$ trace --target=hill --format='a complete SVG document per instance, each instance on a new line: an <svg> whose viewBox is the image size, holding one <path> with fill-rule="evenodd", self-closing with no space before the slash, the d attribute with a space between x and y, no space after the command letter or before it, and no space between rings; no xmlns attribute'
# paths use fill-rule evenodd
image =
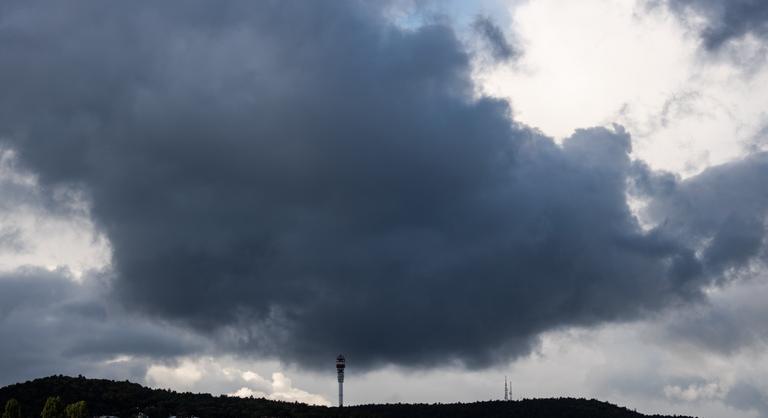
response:
<svg viewBox="0 0 768 418"><path fill-rule="evenodd" d="M165 418L172 415L181 416L196 416L204 418L245 417L333 417L366 418L436 417L455 418L481 417L488 418L630 418L651 417L603 401L567 398L551 399L529 399L509 402L497 401L445 404L394 404L350 406L341 409L262 399L242 398L204 394L182 393L167 390L147 388L135 383L78 377L52 376L0 388L0 405L4 405L7 399L14 398L21 403L23 417L38 417L48 396L60 396L65 404L82 400L86 401L93 415L111 415L125 418L135 416L141 411L152 418ZM668 416L654 415L652 417L663 418Z"/></svg>

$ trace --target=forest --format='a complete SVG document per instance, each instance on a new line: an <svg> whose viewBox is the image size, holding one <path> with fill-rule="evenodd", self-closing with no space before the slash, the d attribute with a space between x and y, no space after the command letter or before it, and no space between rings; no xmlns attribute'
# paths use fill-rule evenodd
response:
<svg viewBox="0 0 768 418"><path fill-rule="evenodd" d="M0 406L4 406L2 418L83 418L95 416L168 418L172 416L210 418L239 417L248 418L265 417L336 417L359 418L407 418L422 417L467 418L471 417L504 418L636 418L646 417L665 418L672 416L658 415L645 415L626 408L595 400L567 398L539 399L526 399L515 401L490 401L467 403L435 404L379 404L351 406L342 408L318 406L256 398L244 398L206 394L182 393L164 389L152 389L130 382L57 375L16 384L0 388Z"/></svg>

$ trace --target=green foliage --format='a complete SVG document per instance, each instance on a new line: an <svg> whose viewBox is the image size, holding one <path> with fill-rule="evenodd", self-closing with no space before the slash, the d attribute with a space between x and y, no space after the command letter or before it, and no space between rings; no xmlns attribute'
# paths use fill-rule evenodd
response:
<svg viewBox="0 0 768 418"><path fill-rule="evenodd" d="M66 418L90 418L90 414L86 402L82 400L68 405L65 410Z"/></svg>
<svg viewBox="0 0 768 418"><path fill-rule="evenodd" d="M63 404L60 397L56 396L57 397L48 397L48 398L42 411L41 416L43 418L64 418Z"/></svg>
<svg viewBox="0 0 768 418"><path fill-rule="evenodd" d="M2 418L21 418L21 411L19 402L14 398L12 398L7 401L5 405L5 409L2 415Z"/></svg>

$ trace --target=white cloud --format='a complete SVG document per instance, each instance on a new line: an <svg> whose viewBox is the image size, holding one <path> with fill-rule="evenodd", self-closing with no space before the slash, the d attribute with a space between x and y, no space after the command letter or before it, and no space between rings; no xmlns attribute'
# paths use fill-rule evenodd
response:
<svg viewBox="0 0 768 418"><path fill-rule="evenodd" d="M330 406L330 402L319 395L312 394L303 390L293 387L291 381L287 376L280 372L276 372L272 374L272 393L268 394L269 399L288 401L292 402L295 401L313 404Z"/></svg>
<svg viewBox="0 0 768 418"><path fill-rule="evenodd" d="M152 365L148 368L146 376L147 383L153 386L172 388L188 388L200 381L203 377L203 370L199 365L189 360L183 360L178 366Z"/></svg>
<svg viewBox="0 0 768 418"><path fill-rule="evenodd" d="M231 396L245 398L251 397L256 398L265 398L268 396L265 392L257 391L247 387L242 387L234 392L228 394L228 396Z"/></svg>
<svg viewBox="0 0 768 418"><path fill-rule="evenodd" d="M209 357L188 357L172 364L153 364L148 368L145 379L149 386L197 392L223 393L230 396L249 397L260 397L275 400L294 402L294 401L319 405L331 405L325 397L294 386L292 380L282 371L275 371L271 373L271 379L267 379L255 371L247 368L248 361L225 356L221 357ZM260 368L275 367L275 365L260 363Z"/></svg>
<svg viewBox="0 0 768 418"><path fill-rule="evenodd" d="M242 379L249 383L251 382L266 383L266 380L255 372L249 370L242 373Z"/></svg>
<svg viewBox="0 0 768 418"><path fill-rule="evenodd" d="M691 384L686 387L678 385L666 385L664 388L664 393L666 397L673 400L677 400L691 402L703 400L721 399L726 395L727 391L714 381L710 383L702 384Z"/></svg>
<svg viewBox="0 0 768 418"><path fill-rule="evenodd" d="M646 8L646 1L596 0L565 2L554 0L533 0L521 6L516 2L510 2L511 21L509 30L522 40L524 55L519 62L494 68L478 67L476 77L482 92L511 100L516 119L539 128L548 134L561 138L570 134L574 129L617 122L624 124L633 135L635 156L646 161L654 168L673 171L685 176L692 175L712 165L722 163L744 155L755 143L755 139L768 117L764 110L764 99L768 94L768 65L763 61L751 60L746 68L742 55L755 56L755 46L747 42L734 45L730 53L723 56L708 55L701 50L698 34L663 8Z"/></svg>
<svg viewBox="0 0 768 418"><path fill-rule="evenodd" d="M529 1L522 7L514 6L512 28L523 42L524 55L516 66L500 66L490 73L479 75L486 92L511 100L517 118L557 137L567 136L576 128L608 123L628 100L651 106L663 102L669 93L688 76L693 49L671 17L644 16L638 13L636 4L626 1L589 0L576 2L565 2L554 0Z"/></svg>
<svg viewBox="0 0 768 418"><path fill-rule="evenodd" d="M29 265L46 267L50 270L61 268L67 269L75 280L80 280L87 271L105 269L110 265L111 250L109 242L105 235L98 230L91 219L88 208L83 197L64 189L46 192L39 188L37 178L19 166L18 157L14 151L0 147L0 192L4 198L0 205L0 231L12 232L19 244L10 249L0 247L0 272L10 272L20 267ZM60 211L51 210L49 201L66 207Z"/></svg>

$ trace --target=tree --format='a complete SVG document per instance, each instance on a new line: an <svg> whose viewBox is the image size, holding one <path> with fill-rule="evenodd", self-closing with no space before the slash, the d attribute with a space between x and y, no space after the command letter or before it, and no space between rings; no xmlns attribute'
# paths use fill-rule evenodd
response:
<svg viewBox="0 0 768 418"><path fill-rule="evenodd" d="M5 409L2 415L2 418L21 418L20 404L16 399L12 398L7 401L5 405Z"/></svg>
<svg viewBox="0 0 768 418"><path fill-rule="evenodd" d="M57 396L58 397L48 397L42 412L41 415L42 418L64 418L63 404L62 403L61 398Z"/></svg>
<svg viewBox="0 0 768 418"><path fill-rule="evenodd" d="M68 405L65 410L66 418L89 418L90 416L86 402L81 400L81 401Z"/></svg>

